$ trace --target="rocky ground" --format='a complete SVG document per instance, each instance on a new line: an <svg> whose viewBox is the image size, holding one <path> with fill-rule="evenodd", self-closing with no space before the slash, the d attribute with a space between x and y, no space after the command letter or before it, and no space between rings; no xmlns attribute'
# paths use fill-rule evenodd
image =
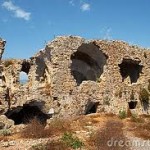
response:
<svg viewBox="0 0 150 150"><path fill-rule="evenodd" d="M150 149L150 143L148 140L150 137L150 132L149 134L150 129L148 125L150 117L133 117L133 116L129 118L121 119L117 116L110 114L105 115L103 114L89 114L91 115L82 116L70 119L56 120L49 120L44 130L46 130L46 134L43 130L44 135L42 133L39 137L35 135L30 134L30 130L29 125L22 125L18 126L18 131L13 127L14 133L12 131L11 134L4 134L0 136L0 150L58 150L64 150L62 149L70 150L75 148L67 144L67 147L63 148L62 142L59 142L63 139L65 132L71 133L75 137L84 144L75 149L88 150L117 150L123 149L130 150L146 150ZM45 147L46 143L51 143L49 147ZM35 125L30 127L35 130ZM111 147L107 146L108 140ZM41 132L40 128L35 132ZM122 140L124 143L117 143ZM138 145L134 144L135 140ZM24 134L23 130L24 131L28 134ZM111 142L110 144L110 140L112 140ZM32 133L35 134L37 133Z"/></svg>

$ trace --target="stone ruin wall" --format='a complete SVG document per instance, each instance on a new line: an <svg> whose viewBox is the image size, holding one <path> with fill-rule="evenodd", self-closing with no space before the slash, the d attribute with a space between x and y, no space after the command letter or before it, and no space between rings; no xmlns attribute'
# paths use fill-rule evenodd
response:
<svg viewBox="0 0 150 150"><path fill-rule="evenodd" d="M88 106L90 102L100 103L97 108L97 112L102 112L100 111L118 113L119 110L128 108L128 103L131 99L130 98L132 91L134 92L135 100L138 101L136 108L136 113L145 113L141 105L139 98L140 89L148 86L149 75L150 71L149 60L150 51L145 49L140 48L136 46L131 46L124 42L120 41L111 41L99 40L87 41L79 37L59 37L47 46L51 49L52 58L51 61L53 70L51 78L52 82L52 95L53 99L60 107L59 113L63 115L78 114L85 114ZM104 61L100 61L99 64L102 70L103 70L99 78L96 79L96 82L88 80L82 82L79 86L71 72L71 67L72 63L71 56L78 51L80 51L88 55L97 62L101 59L104 59ZM122 77L119 65L123 62L128 63L127 69L129 69L133 75L133 77ZM87 77L87 73L84 66L79 72L83 70ZM77 65L78 68L85 60L83 58L81 64ZM74 62L76 63L82 58L74 58L78 60ZM121 96L118 95L121 90ZM92 74L95 74L94 70Z"/></svg>
<svg viewBox="0 0 150 150"><path fill-rule="evenodd" d="M150 77L150 51L136 46L131 46L124 42L120 41L92 40L88 41L80 37L67 36L65 37L58 37L46 45L45 49L41 50L34 56L27 60L19 60L13 59L9 66L5 65L7 60L2 60L1 65L1 76L0 95L1 101L0 110L1 114L5 114L8 110L12 110L25 104L37 105L43 112L48 113L50 109L54 108L54 116L64 116L66 117L72 115L88 114L94 111L99 112L110 112L117 113L122 109L126 109L129 107L128 102L131 101L131 96L132 90L137 104L134 111L140 114L149 112L150 109L144 110L139 99L140 88L147 88ZM26 72L29 79L27 83L23 85L19 82L19 75L21 71ZM1 54L2 56L5 44L6 42L1 40L0 45Z"/></svg>

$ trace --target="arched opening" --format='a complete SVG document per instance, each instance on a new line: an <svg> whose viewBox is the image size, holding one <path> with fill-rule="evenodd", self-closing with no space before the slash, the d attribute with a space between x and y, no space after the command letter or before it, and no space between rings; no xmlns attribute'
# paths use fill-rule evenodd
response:
<svg viewBox="0 0 150 150"><path fill-rule="evenodd" d="M129 109L135 109L137 105L137 101L130 101L129 103L128 101Z"/></svg>
<svg viewBox="0 0 150 150"><path fill-rule="evenodd" d="M28 82L28 77L27 73L26 73L22 71L21 70L19 77L19 82L22 84L24 84Z"/></svg>
<svg viewBox="0 0 150 150"><path fill-rule="evenodd" d="M36 80L40 82L44 81L46 78L46 73L47 67L45 63L44 59L37 57L36 60L36 66L37 64L36 69Z"/></svg>
<svg viewBox="0 0 150 150"><path fill-rule="evenodd" d="M96 113L97 112L97 108L99 104L99 102L88 102L85 113L86 114Z"/></svg>
<svg viewBox="0 0 150 150"><path fill-rule="evenodd" d="M120 73L122 77L122 81L123 83L125 79L129 76L130 78L131 84L134 83L136 83L139 77L140 77L140 73L142 73L142 70L143 66L139 65L139 62L129 59L123 59L122 63L118 65L120 68Z"/></svg>
<svg viewBox="0 0 150 150"><path fill-rule="evenodd" d="M22 124L26 124L30 122L30 120L34 119L35 118L42 123L45 124L47 119L51 117L47 114L43 113L39 107L35 105L25 104L22 106L20 106L15 108L11 110L8 110L5 114L8 118L14 120L15 124L15 125Z"/></svg>
<svg viewBox="0 0 150 150"><path fill-rule="evenodd" d="M71 55L71 61L72 59L71 68L71 73L75 79L77 83L77 85L79 85L83 82L82 81L92 80L90 81L97 81L100 77L103 72L104 66L108 57L96 46L92 43L88 44L83 44L79 47L77 51Z"/></svg>
<svg viewBox="0 0 150 150"><path fill-rule="evenodd" d="M30 67L30 63L25 60L24 60L22 64L22 66L21 71L25 72L27 75L29 73Z"/></svg>
<svg viewBox="0 0 150 150"><path fill-rule="evenodd" d="M19 82L22 84L24 84L28 82L28 75L30 68L30 63L25 60L24 60L22 64L21 72L20 73L19 78Z"/></svg>

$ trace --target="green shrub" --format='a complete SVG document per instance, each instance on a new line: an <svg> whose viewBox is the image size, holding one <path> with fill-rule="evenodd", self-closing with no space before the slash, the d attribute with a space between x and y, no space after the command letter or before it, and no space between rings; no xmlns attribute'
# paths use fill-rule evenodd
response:
<svg viewBox="0 0 150 150"><path fill-rule="evenodd" d="M149 103L149 95L148 91L144 88L142 89L141 90L139 96L141 102L143 103L144 102Z"/></svg>
<svg viewBox="0 0 150 150"><path fill-rule="evenodd" d="M84 145L82 141L80 141L77 137L73 137L72 133L67 132L65 133L64 134L61 139L65 144L66 145L69 147L74 148L72 149L77 149L82 147Z"/></svg>
<svg viewBox="0 0 150 150"><path fill-rule="evenodd" d="M125 119L127 116L127 114L125 110L120 110L119 113L119 118L121 119Z"/></svg>
<svg viewBox="0 0 150 150"><path fill-rule="evenodd" d="M8 129L4 129L0 131L0 135L4 136L8 136L11 135L11 131Z"/></svg>

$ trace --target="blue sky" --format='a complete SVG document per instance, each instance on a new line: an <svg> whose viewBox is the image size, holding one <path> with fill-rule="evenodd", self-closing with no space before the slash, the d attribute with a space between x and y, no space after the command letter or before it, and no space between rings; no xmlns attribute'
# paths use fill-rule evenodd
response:
<svg viewBox="0 0 150 150"><path fill-rule="evenodd" d="M4 58L28 58L32 56L42 48L44 48L46 43L51 40L58 35L78 35L88 39L114 39L127 41L131 44L136 44L148 48L150 47L150 0L0 0L0 37L4 38L7 42L6 49L4 54Z"/></svg>

